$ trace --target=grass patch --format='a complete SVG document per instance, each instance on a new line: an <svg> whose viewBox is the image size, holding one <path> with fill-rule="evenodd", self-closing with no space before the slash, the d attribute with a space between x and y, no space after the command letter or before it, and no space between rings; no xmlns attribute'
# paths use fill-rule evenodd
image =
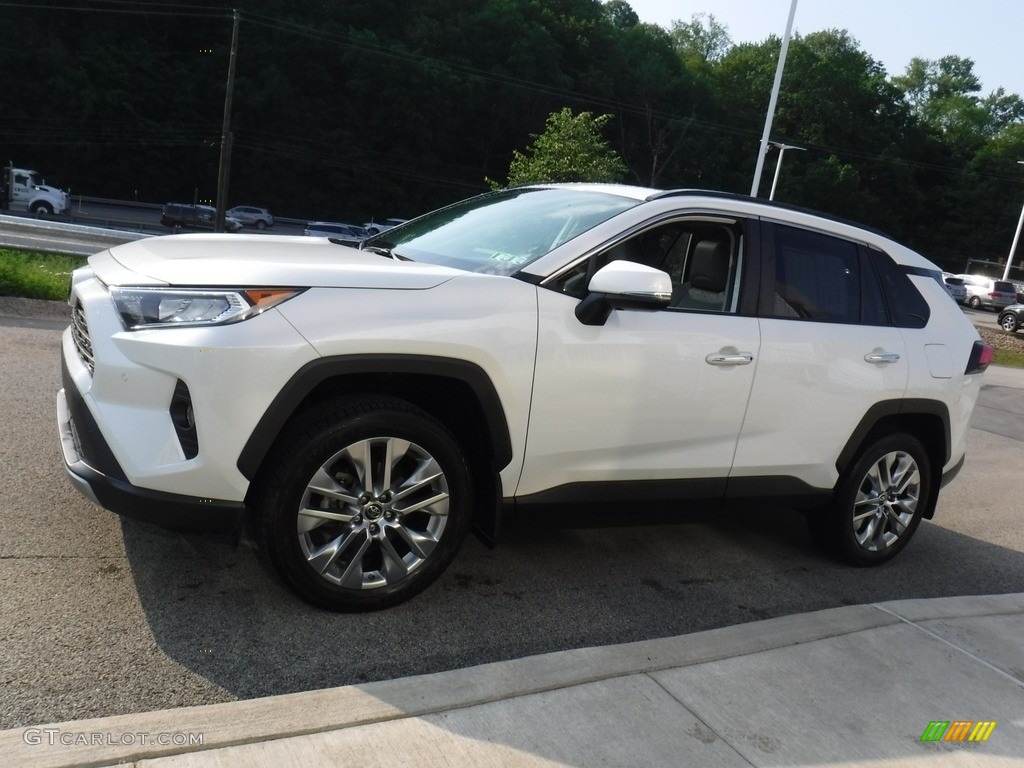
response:
<svg viewBox="0 0 1024 768"><path fill-rule="evenodd" d="M49 254L0 248L0 295L52 300L64 300L67 296L70 274L76 268L86 263L86 257Z"/></svg>
<svg viewBox="0 0 1024 768"><path fill-rule="evenodd" d="M997 349L994 351L993 364L1011 367L1024 368L1024 353L1003 349Z"/></svg>

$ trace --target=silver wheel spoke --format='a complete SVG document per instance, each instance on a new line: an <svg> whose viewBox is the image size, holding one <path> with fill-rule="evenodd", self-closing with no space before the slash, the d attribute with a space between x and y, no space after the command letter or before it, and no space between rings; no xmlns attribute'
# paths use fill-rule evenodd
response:
<svg viewBox="0 0 1024 768"><path fill-rule="evenodd" d="M370 544L370 537L364 534L363 539L345 570L341 575L339 581L340 585L352 589L362 589L363 585L363 569L362 565L363 557Z"/></svg>
<svg viewBox="0 0 1024 768"><path fill-rule="evenodd" d="M351 532L346 532L330 541L322 547L312 552L308 553L307 558L310 564L321 574L329 568L338 556L345 548L351 540L352 536Z"/></svg>
<svg viewBox="0 0 1024 768"><path fill-rule="evenodd" d="M875 470L873 474L873 484L877 488L889 488L892 484L889 466L889 455L883 457L876 463Z"/></svg>
<svg viewBox="0 0 1024 768"><path fill-rule="evenodd" d="M325 467L321 467L311 481L308 488L311 491L329 498L349 504L358 504L357 498L353 496L332 477L329 475Z"/></svg>
<svg viewBox="0 0 1024 768"><path fill-rule="evenodd" d="M403 526L399 526L393 529L399 534L409 547L411 552L420 558L425 560L431 553L438 543L437 539L428 535L415 531L409 529Z"/></svg>
<svg viewBox="0 0 1024 768"><path fill-rule="evenodd" d="M408 573L408 569L405 563L386 536L382 536L378 541L383 561L382 570L386 581L390 584L395 582L405 577Z"/></svg>
<svg viewBox="0 0 1024 768"><path fill-rule="evenodd" d="M413 504L408 507L401 509L394 509L400 515L407 515L414 512L423 511L432 515L447 515L447 505L442 509L431 510L427 508L448 499L448 494L443 492L432 497Z"/></svg>
<svg viewBox="0 0 1024 768"><path fill-rule="evenodd" d="M355 513L332 512L332 511L306 507L300 510L299 513L298 528L300 532L306 532L322 524L327 521L331 521L349 524L355 517Z"/></svg>

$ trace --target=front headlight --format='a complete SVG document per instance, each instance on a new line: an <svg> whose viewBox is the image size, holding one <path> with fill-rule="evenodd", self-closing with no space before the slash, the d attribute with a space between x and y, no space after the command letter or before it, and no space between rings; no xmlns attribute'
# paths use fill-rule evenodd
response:
<svg viewBox="0 0 1024 768"><path fill-rule="evenodd" d="M259 314L301 293L299 289L189 289L110 287L110 294L126 330L217 325L238 322Z"/></svg>

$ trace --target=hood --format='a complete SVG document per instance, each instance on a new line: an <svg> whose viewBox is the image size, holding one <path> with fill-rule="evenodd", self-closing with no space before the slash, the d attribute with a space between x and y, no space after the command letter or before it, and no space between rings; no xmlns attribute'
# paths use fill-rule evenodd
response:
<svg viewBox="0 0 1024 768"><path fill-rule="evenodd" d="M121 245L91 257L90 264L97 276L109 285L150 285L248 287L327 287L384 288L414 290L432 288L460 274L459 270L426 264L395 260L373 253L331 243L326 238L224 234L186 234L150 237Z"/></svg>

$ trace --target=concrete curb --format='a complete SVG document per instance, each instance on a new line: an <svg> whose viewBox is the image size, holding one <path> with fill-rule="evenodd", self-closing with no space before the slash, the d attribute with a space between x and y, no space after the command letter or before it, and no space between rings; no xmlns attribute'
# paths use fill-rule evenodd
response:
<svg viewBox="0 0 1024 768"><path fill-rule="evenodd" d="M619 645L565 651L403 679L220 704L77 721L0 731L0 752L11 765L31 765L40 768L83 768L200 752L405 719L637 674L684 668L902 624L968 617L1024 614L1024 593L1004 595L910 600L838 608L756 622L681 636ZM203 733L202 745L141 744L142 735ZM922 638L935 635L923 627Z"/></svg>

